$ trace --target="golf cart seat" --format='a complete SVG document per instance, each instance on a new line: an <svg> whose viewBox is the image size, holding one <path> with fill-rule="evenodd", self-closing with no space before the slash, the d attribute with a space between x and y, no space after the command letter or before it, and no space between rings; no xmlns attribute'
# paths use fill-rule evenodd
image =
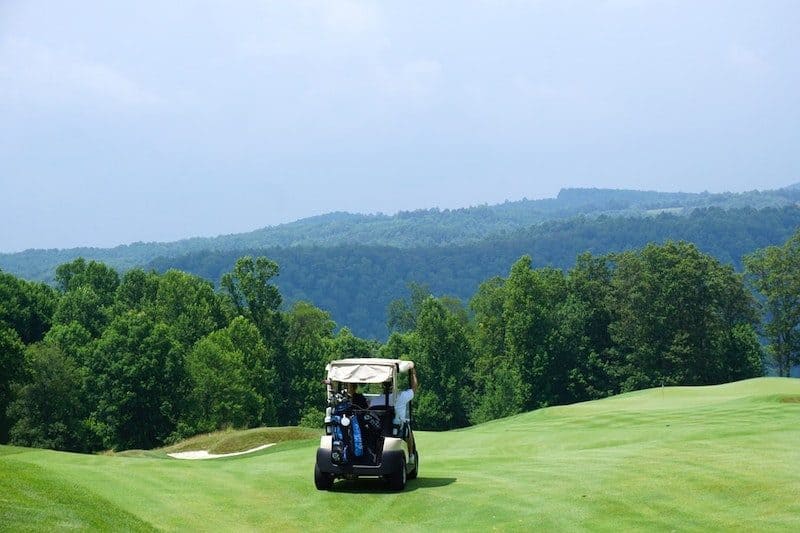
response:
<svg viewBox="0 0 800 533"><path fill-rule="evenodd" d="M392 431L395 414L394 407L385 405L370 406L368 411L375 414L380 418L382 433L386 436L392 436Z"/></svg>

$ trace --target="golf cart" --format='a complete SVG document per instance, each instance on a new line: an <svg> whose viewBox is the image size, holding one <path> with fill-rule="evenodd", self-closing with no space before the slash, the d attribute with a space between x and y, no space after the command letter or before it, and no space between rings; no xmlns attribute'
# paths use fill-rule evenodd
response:
<svg viewBox="0 0 800 533"><path fill-rule="evenodd" d="M393 490L403 490L407 479L417 478L419 458L410 424L410 407L406 413L407 421L396 417L395 408L398 397L398 376L409 373L416 388L416 380L413 362L394 359L366 358L334 360L326 366L327 407L325 415L325 435L321 437L320 445L317 451L314 478L316 489L329 490L337 477L352 479L359 477L384 477ZM358 384L372 391L362 395L353 393Z"/></svg>

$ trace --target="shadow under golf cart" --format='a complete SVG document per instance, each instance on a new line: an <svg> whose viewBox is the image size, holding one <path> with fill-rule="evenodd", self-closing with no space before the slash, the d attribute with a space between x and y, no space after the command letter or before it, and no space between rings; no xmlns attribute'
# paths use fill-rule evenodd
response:
<svg viewBox="0 0 800 533"><path fill-rule="evenodd" d="M359 478L350 480L347 479L337 480L333 485L331 492L354 493L391 493L398 494L398 491L391 489L385 480L378 478ZM458 478L446 477L419 477L413 480L408 480L404 489L401 493L447 486L456 482Z"/></svg>

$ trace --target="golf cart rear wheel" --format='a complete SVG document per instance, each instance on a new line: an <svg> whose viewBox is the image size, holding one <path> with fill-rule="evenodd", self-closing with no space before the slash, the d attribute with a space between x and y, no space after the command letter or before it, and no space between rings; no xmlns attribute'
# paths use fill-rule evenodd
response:
<svg viewBox="0 0 800 533"><path fill-rule="evenodd" d="M413 470L409 473L408 474L407 479L411 480L416 479L418 475L419 465L419 456L418 451L415 450L413 454L414 458L414 466Z"/></svg>
<svg viewBox="0 0 800 533"><path fill-rule="evenodd" d="M330 473L324 472L321 471L318 464L315 464L314 475L314 479L315 485L318 490L328 490L332 488L334 480L334 475Z"/></svg>
<svg viewBox="0 0 800 533"><path fill-rule="evenodd" d="M392 490L401 491L405 488L407 478L406 467L406 463L404 458L401 458L398 470L388 476L389 485Z"/></svg>

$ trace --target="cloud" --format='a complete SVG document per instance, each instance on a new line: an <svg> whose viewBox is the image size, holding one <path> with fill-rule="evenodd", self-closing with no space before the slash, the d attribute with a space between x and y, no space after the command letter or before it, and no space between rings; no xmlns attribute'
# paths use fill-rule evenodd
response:
<svg viewBox="0 0 800 533"><path fill-rule="evenodd" d="M147 106L161 103L163 98L139 84L120 71L108 65L87 59L63 50L49 48L29 40L7 37L0 45L0 94L22 98L40 98L50 101L71 98L87 99L127 106Z"/></svg>

